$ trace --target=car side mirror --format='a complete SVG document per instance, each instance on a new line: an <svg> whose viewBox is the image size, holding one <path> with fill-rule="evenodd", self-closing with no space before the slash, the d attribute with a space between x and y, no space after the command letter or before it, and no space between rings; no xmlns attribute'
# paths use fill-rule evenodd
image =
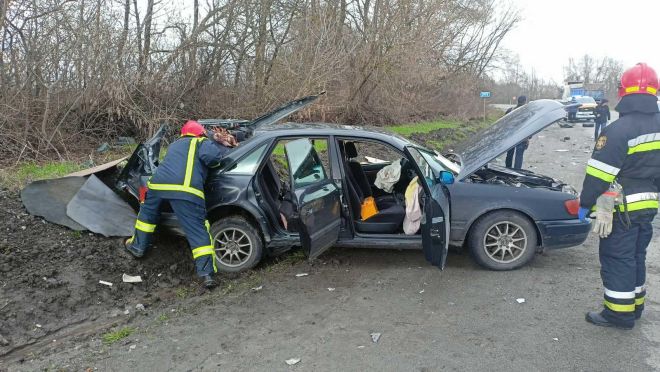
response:
<svg viewBox="0 0 660 372"><path fill-rule="evenodd" d="M441 171L439 177L438 176L439 182L440 182L446 185L453 184L455 181L453 173L452 173L448 171Z"/></svg>

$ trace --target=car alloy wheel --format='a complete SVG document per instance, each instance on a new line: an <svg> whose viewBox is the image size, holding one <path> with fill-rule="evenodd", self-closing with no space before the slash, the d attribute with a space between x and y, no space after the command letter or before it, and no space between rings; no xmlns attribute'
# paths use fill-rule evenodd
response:
<svg viewBox="0 0 660 372"><path fill-rule="evenodd" d="M250 258L253 252L253 243L247 233L240 228L236 227L228 227L216 233L214 237L214 243L217 260L222 264L229 267L237 267L246 263Z"/></svg>
<svg viewBox="0 0 660 372"><path fill-rule="evenodd" d="M527 249L528 239L524 229L519 225L510 221L502 221L494 224L488 228L483 240L483 248L488 257L494 261L500 263L510 263L519 259Z"/></svg>

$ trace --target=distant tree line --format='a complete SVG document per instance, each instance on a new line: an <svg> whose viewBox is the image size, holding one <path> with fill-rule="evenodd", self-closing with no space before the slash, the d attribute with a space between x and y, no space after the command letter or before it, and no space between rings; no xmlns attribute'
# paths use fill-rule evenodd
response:
<svg viewBox="0 0 660 372"><path fill-rule="evenodd" d="M328 96L296 119L378 124L432 118L443 115L468 117L479 112L475 92L500 55L500 43L520 19L517 11L499 0L188 0L184 2L172 0L0 0L1 37L0 70L0 127L0 154L5 159L40 159L51 157L67 158L69 152L85 143L122 134L146 136L162 121L204 117L234 117L249 118L291 99L324 90Z"/></svg>

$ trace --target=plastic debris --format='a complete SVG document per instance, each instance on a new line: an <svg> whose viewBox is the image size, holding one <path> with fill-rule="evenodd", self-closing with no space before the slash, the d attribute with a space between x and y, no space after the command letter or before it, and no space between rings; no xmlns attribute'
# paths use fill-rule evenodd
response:
<svg viewBox="0 0 660 372"><path fill-rule="evenodd" d="M130 310L129 309L125 309L124 314L125 315L129 315L130 314Z"/></svg>
<svg viewBox="0 0 660 372"><path fill-rule="evenodd" d="M426 291L423 289L418 292L421 294L425 292Z"/></svg>
<svg viewBox="0 0 660 372"><path fill-rule="evenodd" d="M101 280L99 280L99 284L105 285L111 287L113 286L113 283L107 281Z"/></svg>
<svg viewBox="0 0 660 372"><path fill-rule="evenodd" d="M517 298L516 301L520 304L524 303L526 302L525 298Z"/></svg>
<svg viewBox="0 0 660 372"><path fill-rule="evenodd" d="M559 339L557 338L553 338L554 341L559 341Z"/></svg>
<svg viewBox="0 0 660 372"><path fill-rule="evenodd" d="M137 345L133 344L129 346L129 350L133 350L136 349Z"/></svg>
<svg viewBox="0 0 660 372"><path fill-rule="evenodd" d="M360 345L356 347L359 349L363 349L366 347L364 345Z"/></svg>
<svg viewBox="0 0 660 372"><path fill-rule="evenodd" d="M294 276L298 277L302 277L307 276L310 274L306 273L299 273Z"/></svg>
<svg viewBox="0 0 660 372"><path fill-rule="evenodd" d="M42 328L42 325L40 324L36 324L34 325L38 328Z"/></svg>
<svg viewBox="0 0 660 372"><path fill-rule="evenodd" d="M122 281L126 283L138 283L142 282L142 280L141 276L134 276L128 275L124 273L122 276Z"/></svg>
<svg viewBox="0 0 660 372"><path fill-rule="evenodd" d="M565 149L557 149L553 151L557 152L568 152L571 150Z"/></svg>
<svg viewBox="0 0 660 372"><path fill-rule="evenodd" d="M299 358L293 358L286 360L286 364L291 366L296 364L300 362L302 360Z"/></svg>
<svg viewBox="0 0 660 372"><path fill-rule="evenodd" d="M372 342L377 343L379 340L381 336L381 333L371 333Z"/></svg>
<svg viewBox="0 0 660 372"><path fill-rule="evenodd" d="M136 310L142 311L146 311L146 309L144 305L140 303L136 304Z"/></svg>
<svg viewBox="0 0 660 372"><path fill-rule="evenodd" d="M331 292L336 290L335 289L335 288L330 287L326 289Z"/></svg>
<svg viewBox="0 0 660 372"><path fill-rule="evenodd" d="M109 143L105 142L103 143L95 150L99 153L103 153L108 151L109 149L110 151L110 147Z"/></svg>
<svg viewBox="0 0 660 372"><path fill-rule="evenodd" d="M259 291L263 289L263 285L259 285L261 286L251 288L252 291Z"/></svg>

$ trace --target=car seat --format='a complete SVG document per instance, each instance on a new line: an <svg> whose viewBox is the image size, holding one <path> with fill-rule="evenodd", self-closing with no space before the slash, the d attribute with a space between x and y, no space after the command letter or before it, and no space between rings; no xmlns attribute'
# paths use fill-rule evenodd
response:
<svg viewBox="0 0 660 372"><path fill-rule="evenodd" d="M358 155L357 149L354 142L344 142L343 151L345 165L352 175L355 181L355 186L358 187L360 192L364 198L374 195L368 179L360 163L355 159ZM380 208L387 208L394 204L398 204L397 200L394 195L384 195L375 198L376 205Z"/></svg>
<svg viewBox="0 0 660 372"><path fill-rule="evenodd" d="M376 202L379 212L366 220L360 220L362 204L366 196L371 196L371 194L365 195L360 187L351 170L349 162L341 146L340 147L345 167L345 182L346 186L345 195L347 196L353 216L356 229L358 232L369 233L379 233L384 234L395 233L402 225L405 214L405 208L401 205L397 203L385 203L381 201L381 203ZM353 154L356 156L355 146L351 142ZM361 168L360 169L361 173L364 174Z"/></svg>

